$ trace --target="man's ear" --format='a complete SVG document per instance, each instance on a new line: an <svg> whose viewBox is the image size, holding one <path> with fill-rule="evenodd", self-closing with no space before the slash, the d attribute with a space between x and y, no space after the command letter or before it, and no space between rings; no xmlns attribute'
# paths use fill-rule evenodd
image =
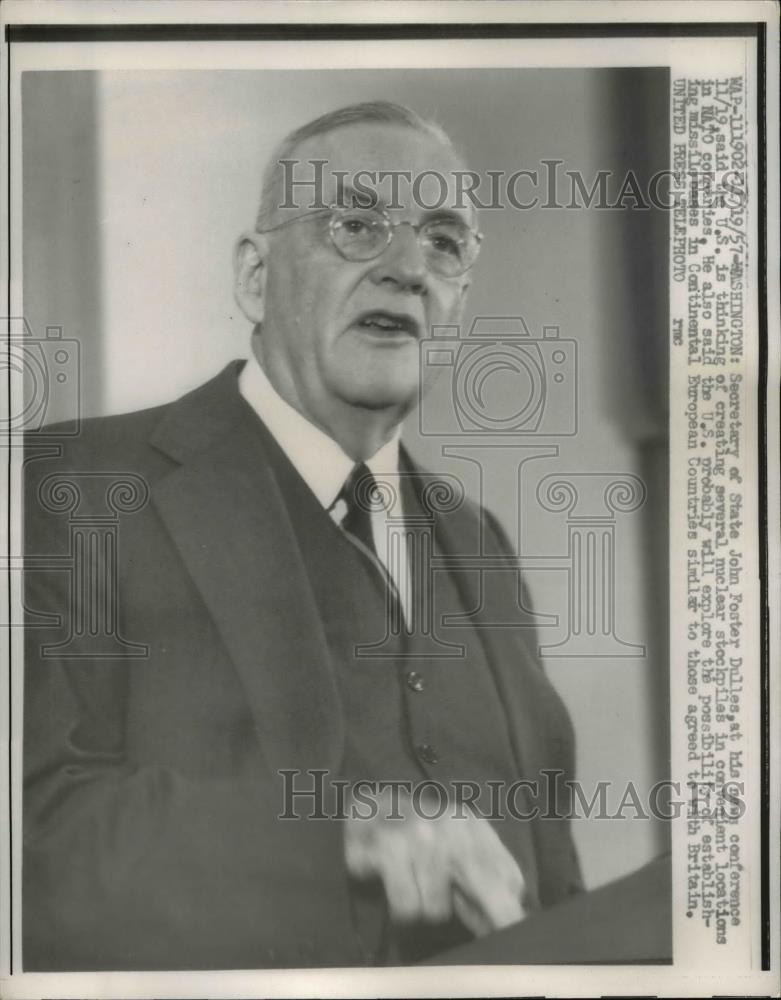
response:
<svg viewBox="0 0 781 1000"><path fill-rule="evenodd" d="M252 231L246 231L237 241L234 251L234 294L238 304L247 318L254 324L261 323L264 315L265 289L267 269L268 243L265 235Z"/></svg>

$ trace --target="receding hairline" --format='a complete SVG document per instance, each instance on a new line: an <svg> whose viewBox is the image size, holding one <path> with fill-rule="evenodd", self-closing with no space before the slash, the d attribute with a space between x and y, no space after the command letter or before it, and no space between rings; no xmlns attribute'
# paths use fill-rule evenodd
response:
<svg viewBox="0 0 781 1000"><path fill-rule="evenodd" d="M257 229L271 225L277 202L281 160L292 160L302 145L311 139L327 136L340 129L362 125L376 125L407 128L433 139L449 150L462 165L465 161L463 156L443 127L433 119L422 115L405 105L384 101L372 101L346 106L327 113L293 130L278 144L264 168L260 204L257 216Z"/></svg>

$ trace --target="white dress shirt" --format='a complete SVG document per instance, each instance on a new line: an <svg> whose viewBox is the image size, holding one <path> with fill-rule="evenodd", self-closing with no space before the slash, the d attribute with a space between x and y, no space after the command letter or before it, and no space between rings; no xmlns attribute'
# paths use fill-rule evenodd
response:
<svg viewBox="0 0 781 1000"><path fill-rule="evenodd" d="M312 423L282 398L274 388L255 357L251 355L239 376L239 392L261 419L319 502L340 526L347 506L337 498L355 463L334 440ZM380 486L385 480L392 489L388 492L394 499L389 509L371 511L372 534L378 557L395 584L406 621L411 607L411 584L404 527L399 472L399 449L400 427L393 437L365 462Z"/></svg>

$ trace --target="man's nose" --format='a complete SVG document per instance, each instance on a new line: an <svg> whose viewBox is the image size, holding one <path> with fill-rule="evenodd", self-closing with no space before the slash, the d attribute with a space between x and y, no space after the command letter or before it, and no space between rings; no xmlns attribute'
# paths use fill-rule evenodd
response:
<svg viewBox="0 0 781 1000"><path fill-rule="evenodd" d="M392 240L378 259L371 273L372 279L378 284L384 283L396 285L402 290L415 294L422 294L427 290L428 269L414 229L410 224L402 223L394 228Z"/></svg>

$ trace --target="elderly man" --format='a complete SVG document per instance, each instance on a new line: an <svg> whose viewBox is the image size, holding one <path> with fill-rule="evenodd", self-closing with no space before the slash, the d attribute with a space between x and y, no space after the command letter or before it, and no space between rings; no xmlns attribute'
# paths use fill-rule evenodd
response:
<svg viewBox="0 0 781 1000"><path fill-rule="evenodd" d="M94 578L85 588L31 560L26 589L24 965L27 969L177 969L386 964L415 961L455 942L506 926L577 891L581 883L568 825L549 797L525 813L467 807L424 812L410 789L427 780L448 787L537 789L546 771L572 776L572 733L565 709L542 673L527 629L490 628L518 616L518 580L503 572L484 593L478 573L456 570L420 574L419 548L393 545L389 514L372 503L385 483L393 486L395 527L433 523L434 553L508 555L506 542L493 517L465 502L430 517L424 475L399 444L399 426L419 398L420 342L433 325L458 323L480 242L471 208L456 197L462 163L442 129L406 108L380 102L341 109L304 126L287 139L268 166L257 227L240 238L235 255L237 301L254 326L251 356L169 406L87 422L76 437L63 428L58 457L27 457L26 550L31 557L74 556L68 518L51 498L53 483L76 482L80 518L99 513L109 478L131 474L150 499L121 520L111 564L85 561ZM360 170L444 177L448 196L432 210L400 188L392 198L368 197L350 182ZM90 599L116 604L118 653L99 656L84 620ZM296 198L290 164L322 164L323 191ZM436 619L451 615L447 656L417 627L427 600Z"/></svg>

